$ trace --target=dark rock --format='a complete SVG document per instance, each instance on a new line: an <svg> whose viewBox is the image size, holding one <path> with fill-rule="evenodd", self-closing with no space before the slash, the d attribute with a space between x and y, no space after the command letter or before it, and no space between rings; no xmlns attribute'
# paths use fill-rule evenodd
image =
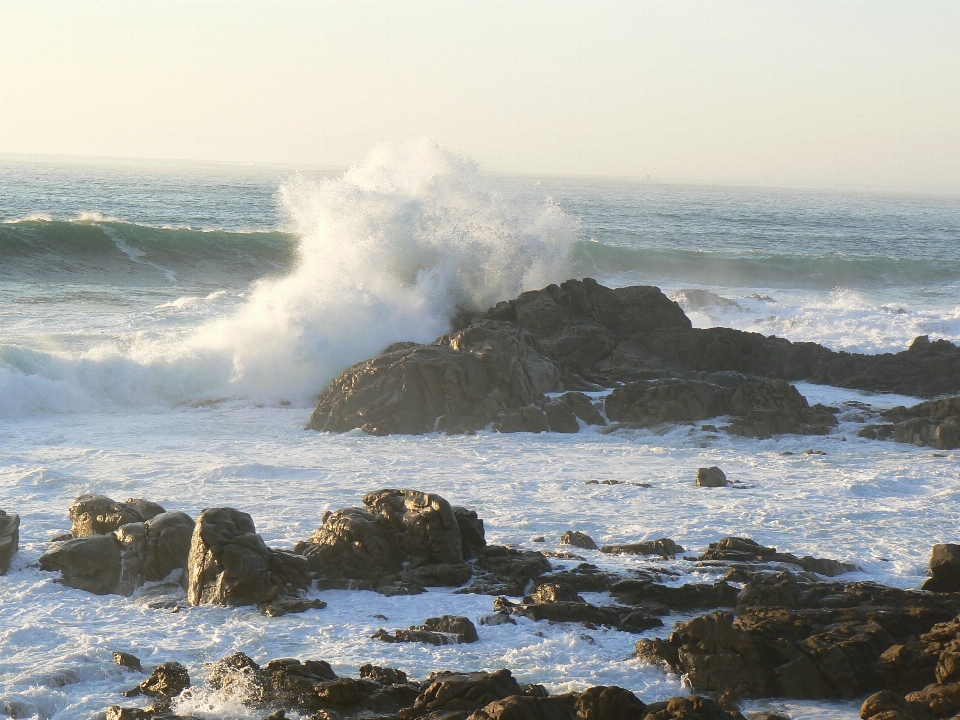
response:
<svg viewBox="0 0 960 720"><path fill-rule="evenodd" d="M8 571L13 555L17 552L19 545L19 531L20 519L19 515L9 515L0 509L0 575L4 575Z"/></svg>
<svg viewBox="0 0 960 720"><path fill-rule="evenodd" d="M593 539L589 536L579 531L571 531L567 530L560 538L560 543L586 549L598 550L599 548Z"/></svg>
<svg viewBox="0 0 960 720"><path fill-rule="evenodd" d="M437 431L458 432L481 429L495 420L499 413L530 406L547 392L558 389L559 372L553 361L542 354L535 336L513 324L494 321L482 321L431 344L402 348L353 366L341 374L321 396L309 426L316 430L340 432L360 428L372 434L420 434Z"/></svg>
<svg viewBox="0 0 960 720"><path fill-rule="evenodd" d="M397 531L401 550L405 553L412 568L428 564L463 562L462 540L458 521L449 503L439 495L412 490L393 490L387 489L368 494L363 499L364 504L373 512L384 516Z"/></svg>
<svg viewBox="0 0 960 720"><path fill-rule="evenodd" d="M186 567L195 522L183 512L158 513L147 521L123 525L114 532L121 549L121 572L117 590L120 594L129 595L146 582L160 581L166 578L175 570Z"/></svg>
<svg viewBox="0 0 960 720"><path fill-rule="evenodd" d="M657 555L664 558L673 558L679 553L684 552L684 549L669 538L661 538L656 540L639 542L619 545L603 546L600 551L610 554Z"/></svg>
<svg viewBox="0 0 960 720"><path fill-rule="evenodd" d="M311 609L322 609L326 607L328 603L315 599L309 600L301 598L287 597L280 597L264 604L258 605L258 609L264 614L270 617L277 617L289 614L301 613Z"/></svg>
<svg viewBox="0 0 960 720"><path fill-rule="evenodd" d="M99 495L83 495L75 499L69 510L72 526L72 536L78 538L98 534L112 533L124 524L148 521L165 510L155 503L141 499L129 499L123 503L118 503L107 497Z"/></svg>
<svg viewBox="0 0 960 720"><path fill-rule="evenodd" d="M577 720L577 715L574 707L576 699L574 695L562 695L546 697L539 697L520 695L509 697L496 701L469 715L468 720Z"/></svg>
<svg viewBox="0 0 960 720"><path fill-rule="evenodd" d="M209 508L202 511L194 529L188 562L188 600L192 605L205 604L240 605L267 603L285 595L293 596L310 585L306 559L300 556L267 548L256 531L252 518L246 513L230 508Z"/></svg>
<svg viewBox="0 0 960 720"><path fill-rule="evenodd" d="M923 583L923 589L935 592L955 592L960 591L960 545L952 544L938 544L933 547L930 563L930 570L932 577Z"/></svg>
<svg viewBox="0 0 960 720"><path fill-rule="evenodd" d="M492 673L486 672L460 673L450 671L431 674L426 688L416 699L412 706L403 711L402 716L405 720L413 720L427 716L431 720L443 718L445 712L451 713L450 717L458 717L454 713L459 712L464 714L479 710L498 700L521 694L523 689L506 668Z"/></svg>
<svg viewBox="0 0 960 720"><path fill-rule="evenodd" d="M471 643L479 640L476 628L467 617L446 615L441 617L429 618L420 626L413 626L406 630L396 630L392 635L382 629L370 637L374 639L389 643L404 642L422 642L437 645Z"/></svg>
<svg viewBox="0 0 960 720"><path fill-rule="evenodd" d="M323 524L306 542L297 544L295 551L307 556L309 568L319 577L356 579L377 581L385 575L398 574L402 568L404 557L399 545L398 534L394 526L385 516L358 508L346 508L335 512L326 517Z"/></svg>
<svg viewBox="0 0 960 720"><path fill-rule="evenodd" d="M596 606L586 602L577 596L562 592L557 586L542 586L533 597L524 598L523 603L515 604L503 597L495 598L494 609L499 613L509 614L526 617L536 621L565 622L574 622L596 626L605 626L628 632L638 633L656 627L663 626L661 620L635 608L616 606Z"/></svg>
<svg viewBox="0 0 960 720"><path fill-rule="evenodd" d="M703 487L726 487L728 483L725 475L720 468L714 466L707 468L699 468L697 474L696 485Z"/></svg>
<svg viewBox="0 0 960 720"><path fill-rule="evenodd" d="M742 720L743 716L738 712L729 712L718 702L711 698L696 696L690 697L675 697L665 702L652 704L647 707L648 713L643 720Z"/></svg>
<svg viewBox="0 0 960 720"><path fill-rule="evenodd" d="M711 543L701 559L711 561L717 560L724 561L747 562L786 563L798 566L804 570L829 577L833 577L857 570L855 565L824 558L816 558L809 556L797 557L788 553L778 553L775 547L766 547L749 538L727 537L716 543Z"/></svg>
<svg viewBox="0 0 960 720"><path fill-rule="evenodd" d="M909 408L897 407L882 413L883 418L894 421L893 436L896 441L941 449L954 449L960 447L960 397L951 397L918 404Z"/></svg>
<svg viewBox="0 0 960 720"><path fill-rule="evenodd" d="M736 588L723 581L712 584L704 583L687 584L680 586L668 586L645 580L626 579L613 584L610 588L611 595L620 603L652 609L663 608L674 611L678 611L724 607L735 607L739 593Z"/></svg>
<svg viewBox="0 0 960 720"><path fill-rule="evenodd" d="M373 680L382 684L394 684L407 682L407 677L406 673L400 670L367 664L359 667L359 674L361 678L365 678Z"/></svg>
<svg viewBox="0 0 960 720"><path fill-rule="evenodd" d="M39 559L40 568L47 571L61 571L61 583L66 586L102 595L115 593L118 589L121 570L121 557L120 544L113 534L85 536L73 539L49 550Z"/></svg>
<svg viewBox="0 0 960 720"><path fill-rule="evenodd" d="M641 720L645 714L646 706L642 701L629 691L616 686L598 686L589 688L581 694L575 705L577 717L583 720Z"/></svg>
<svg viewBox="0 0 960 720"><path fill-rule="evenodd" d="M490 545L485 549L484 556L477 561L477 566L481 573L475 577L474 582L464 591L481 594L519 596L523 594L529 584L551 570L550 562L542 553L533 551L523 551L496 545Z"/></svg>
<svg viewBox="0 0 960 720"><path fill-rule="evenodd" d="M462 507L454 506L452 509L460 531L462 554L464 560L476 559L482 556L486 547L485 533L483 521L475 511Z"/></svg>
<svg viewBox="0 0 960 720"><path fill-rule="evenodd" d="M152 697L171 699L180 695L186 688L190 687L190 679L186 668L178 662L166 662L154 669L150 676L139 685L132 689L123 693L127 697L134 697L142 694Z"/></svg>
<svg viewBox="0 0 960 720"><path fill-rule="evenodd" d="M143 672L140 660L135 656L131 654L123 652L115 651L112 655L115 663L128 669L138 672Z"/></svg>
<svg viewBox="0 0 960 720"><path fill-rule="evenodd" d="M516 433L520 432L541 433L551 431L550 422L547 415L542 408L536 405L531 405L517 409L499 413L493 425L493 429L502 433ZM559 430L563 433L567 430Z"/></svg>

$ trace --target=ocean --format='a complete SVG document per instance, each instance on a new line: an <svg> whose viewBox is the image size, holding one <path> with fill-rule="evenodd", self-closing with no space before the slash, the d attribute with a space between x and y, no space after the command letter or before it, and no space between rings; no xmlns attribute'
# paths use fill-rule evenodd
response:
<svg viewBox="0 0 960 720"><path fill-rule="evenodd" d="M635 634L531 622L480 628L480 643L462 646L389 645L368 639L378 627L405 627L437 614L487 615L494 598L435 589L421 596L389 598L363 591L322 591L327 609L269 619L252 608L194 607L174 614L62 587L35 565L51 537L69 531L68 506L80 493L146 498L195 517L204 507L229 505L250 513L267 544L287 549L314 532L326 511L357 504L364 493L384 487L420 488L479 511L491 542L556 550L561 532L576 528L605 543L669 537L696 553L725 535L745 535L782 550L855 562L862 570L849 577L909 588L922 584L933 543L958 541L960 495L957 454L858 438L859 401L880 409L916 400L799 383L807 400L841 406L840 427L828 437L784 436L768 440L721 436L687 427L608 433L390 437L320 434L304 429L317 395L342 370L398 340L430 341L444 333L457 307L481 308L569 277L593 277L607 285L654 284L678 300L698 327L722 325L866 353L897 352L921 334L960 342L960 200L946 198L878 196L775 189L662 185L614 179L501 176L433 143L377 147L364 162L349 170L14 157L0 157L0 509L21 515L21 549L0 585L0 699L45 719L95 718L140 680L112 662L111 650L131 651L148 665L176 659L201 679L206 664L239 650L259 661L277 657L321 658L345 675L367 662L404 669L416 679L436 670L511 668L519 679L559 691L617 683L649 702L687 692L680 679L634 658ZM746 702L744 709L784 709L793 718L858 718L859 702L775 701ZM204 718L260 718L229 695L193 695L175 708ZM697 467L717 464L747 489L691 493ZM648 560L591 554L589 561L613 571L648 566ZM678 558L676 583L716 578ZM584 484L605 479L648 483L651 487Z"/></svg>

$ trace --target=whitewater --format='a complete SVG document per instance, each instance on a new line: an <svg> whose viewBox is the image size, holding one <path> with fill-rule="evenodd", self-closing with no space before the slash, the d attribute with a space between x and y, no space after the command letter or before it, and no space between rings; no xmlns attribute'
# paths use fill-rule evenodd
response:
<svg viewBox="0 0 960 720"><path fill-rule="evenodd" d="M667 186L615 180L497 176L431 141L380 147L350 170L50 161L0 157L0 509L21 515L21 549L1 583L0 704L41 719L95 718L139 680L112 662L111 650L133 652L148 666L176 659L202 680L207 664L239 649L259 661L277 657L321 658L345 675L367 662L401 668L417 679L439 669L512 669L518 678L559 690L618 684L651 701L687 692L679 679L632 657L637 635L519 619L518 626L480 626L480 642L469 646L388 645L368 639L378 627L404 627L445 612L478 619L493 612L492 597L433 590L421 596L388 598L362 591L314 591L328 608L274 619L249 608L188 607L175 614L63 587L35 566L51 538L69 530L68 505L80 493L146 498L195 517L204 507L229 505L250 513L268 545L287 548L314 533L325 511L358 504L363 493L385 487L420 488L479 511L491 542L556 551L561 532L578 528L603 543L671 537L694 554L725 535L745 535L782 550L854 562L862 570L852 577L908 588L922 584L932 543L960 540L960 468L956 454L858 438L865 413L915 400L799 384L807 400L841 407L838 431L826 437L735 438L685 426L654 432L397 437L335 436L304 430L315 397L337 373L397 340L433 341L459 308L479 309L568 277L593 277L608 285L655 284L677 300L698 327L722 325L867 353L901 351L918 335L960 341L960 203L951 199L881 197L757 189ZM744 709L784 709L794 718L858 718L856 702L755 701ZM260 718L231 696L185 698L176 709L203 718ZM718 465L747 488L691 493L697 467ZM584 551L591 563L619 572L651 562ZM710 578L679 558L666 564L682 583ZM652 486L584 484L589 480L627 480Z"/></svg>

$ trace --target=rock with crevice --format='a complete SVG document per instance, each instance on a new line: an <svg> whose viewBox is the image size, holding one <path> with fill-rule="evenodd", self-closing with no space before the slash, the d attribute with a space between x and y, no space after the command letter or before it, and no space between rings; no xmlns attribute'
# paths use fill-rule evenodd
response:
<svg viewBox="0 0 960 720"><path fill-rule="evenodd" d="M112 533L125 524L150 520L165 511L160 505L140 498L130 498L121 503L101 495L88 494L77 497L68 509L72 524L71 533L74 538L86 537L91 535Z"/></svg>
<svg viewBox="0 0 960 720"><path fill-rule="evenodd" d="M936 592L955 592L960 591L960 545L954 544L938 544L933 546L930 562L930 572L932 577L925 581L922 587L926 590Z"/></svg>
<svg viewBox="0 0 960 720"><path fill-rule="evenodd" d="M464 558L459 523L451 505L439 495L415 490L402 490L386 489L367 494L362 500L370 511L386 518L396 530L400 547L407 558L410 566L414 568L424 565L442 563L462 563Z"/></svg>
<svg viewBox="0 0 960 720"><path fill-rule="evenodd" d="M655 627L661 627L663 623L660 619L634 607L614 606L597 606L586 602L573 591L556 584L547 584L539 587L532 596L524 597L520 603L514 603L503 597L497 597L494 602L494 611L503 614L526 617L536 621L565 622L577 622L591 627L604 626L627 632L639 633Z"/></svg>

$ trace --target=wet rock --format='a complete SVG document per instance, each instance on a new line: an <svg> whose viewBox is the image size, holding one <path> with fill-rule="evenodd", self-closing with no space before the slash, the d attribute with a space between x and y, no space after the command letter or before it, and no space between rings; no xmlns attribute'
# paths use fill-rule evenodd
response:
<svg viewBox="0 0 960 720"><path fill-rule="evenodd" d="M577 720L577 715L574 707L576 699L574 695L562 695L546 697L539 697L519 695L496 701L469 715L468 720Z"/></svg>
<svg viewBox="0 0 960 720"><path fill-rule="evenodd" d="M443 718L445 712L454 713L463 713L464 717L469 713L485 708L489 704L508 697L522 694L523 689L506 668L492 673L485 672L462 673L449 671L430 674L427 688L416 699L412 706L404 710L402 715L405 720L415 720L419 718Z"/></svg>
<svg viewBox="0 0 960 720"><path fill-rule="evenodd" d="M66 586L102 595L117 593L121 570L121 557L120 544L113 534L85 536L73 539L49 550L39 559L41 570L62 572L60 582Z"/></svg>
<svg viewBox="0 0 960 720"><path fill-rule="evenodd" d="M427 618L422 626L413 626L405 630L396 630L392 635L382 629L370 637L387 643L405 642L422 642L437 645L471 643L479 640L476 628L467 617L446 615L441 617Z"/></svg>
<svg viewBox="0 0 960 720"><path fill-rule="evenodd" d="M406 555L412 568L428 564L463 562L462 540L458 521L449 503L439 495L412 490L382 490L366 495L363 499L364 504L373 512L384 516L397 531L400 548Z"/></svg>
<svg viewBox="0 0 960 720"><path fill-rule="evenodd" d="M203 511L196 522L189 555L187 597L191 604L245 605L270 602L282 596L296 596L299 590L306 589L310 584L306 560L301 556L270 549L256 533L253 521L249 514L230 508L208 508Z"/></svg>
<svg viewBox="0 0 960 720"><path fill-rule="evenodd" d="M722 470L715 466L707 468L699 468L697 473L696 484L701 487L724 487L728 485L726 477Z"/></svg>
<svg viewBox="0 0 960 720"><path fill-rule="evenodd" d="M186 567L195 522L182 511L156 514L148 521L123 525L114 532L121 549L121 572L117 590L120 594L129 595L146 582L160 581L168 577L173 571Z"/></svg>
<svg viewBox="0 0 960 720"><path fill-rule="evenodd" d="M788 553L779 553L775 547L766 547L749 538L733 537L726 537L715 543L711 543L701 559L707 561L786 563L798 566L808 572L816 573L828 577L833 577L858 570L854 564L840 562L835 560L808 556L798 557Z"/></svg>
<svg viewBox="0 0 960 720"><path fill-rule="evenodd" d="M485 549L484 556L477 561L477 568L481 571L475 577L473 583L463 591L481 594L517 596L524 594L528 585L551 570L550 562L542 553L533 551L524 551L491 544Z"/></svg>
<svg viewBox="0 0 960 720"><path fill-rule="evenodd" d="M909 408L897 407L882 413L884 418L894 421L893 436L896 441L941 449L954 449L960 447L960 397L951 397L918 404Z"/></svg>
<svg viewBox="0 0 960 720"><path fill-rule="evenodd" d="M568 530L560 537L560 543L586 549L599 550L599 548L593 539L584 533L577 531Z"/></svg>
<svg viewBox="0 0 960 720"><path fill-rule="evenodd" d="M270 617L278 617L289 614L301 613L311 609L322 609L326 607L328 603L315 599L308 600L308 599L289 597L281 597L264 604L258 605L258 609L264 614Z"/></svg>
<svg viewBox="0 0 960 720"><path fill-rule="evenodd" d="M4 575L8 571L13 555L17 552L19 545L19 530L20 520L19 515L9 515L0 509L0 575Z"/></svg>
<svg viewBox="0 0 960 720"><path fill-rule="evenodd" d="M955 592L960 591L960 545L952 544L938 544L933 547L930 563L930 570L932 577L923 583L923 589L935 592Z"/></svg>
<svg viewBox="0 0 960 720"><path fill-rule="evenodd" d="M356 579L378 582L382 576L398 574L402 568L404 556L400 548L398 534L393 524L383 515L358 508L346 508L332 513L325 518L323 524L306 542L297 544L295 551L304 555L308 561L308 566L318 577L327 578Z"/></svg>
<svg viewBox="0 0 960 720"><path fill-rule="evenodd" d="M513 410L499 413L492 427L499 433L517 433L521 432L538 433L550 432L551 427L547 415L542 408L537 405L532 405ZM559 430L563 433L567 430Z"/></svg>
<svg viewBox="0 0 960 720"><path fill-rule="evenodd" d="M636 608L616 606L596 606L586 602L580 597L557 585L540 586L533 597L527 597L519 604L511 602L502 596L494 600L494 609L499 613L527 617L535 621L566 622L576 622L591 626L604 626L635 633L662 626L662 620Z"/></svg>
<svg viewBox="0 0 960 720"><path fill-rule="evenodd" d="M452 510L457 522L460 531L462 555L464 560L476 559L482 556L486 547L485 533L483 521L476 512L463 507L453 506Z"/></svg>
<svg viewBox="0 0 960 720"><path fill-rule="evenodd" d="M359 667L359 674L361 678L367 678L386 685L408 682L406 673L400 670L367 664Z"/></svg>
<svg viewBox="0 0 960 720"><path fill-rule="evenodd" d="M155 503L141 499L128 499L122 503L118 503L105 496L97 495L82 495L75 499L69 510L69 514L72 522L72 534L75 539L92 535L111 533L124 524L148 521L165 510Z"/></svg>
<svg viewBox="0 0 960 720"><path fill-rule="evenodd" d="M695 695L691 697L675 697L665 702L652 704L647 707L648 713L643 720L742 720L743 716L738 712L729 712L718 702L714 699Z"/></svg>
<svg viewBox="0 0 960 720"><path fill-rule="evenodd" d="M140 659L133 655L128 653L117 651L113 651L112 656L115 663L130 670L138 672L143 672Z"/></svg>
<svg viewBox="0 0 960 720"><path fill-rule="evenodd" d="M308 427L316 430L340 432L360 428L372 434L420 434L437 431L458 432L481 429L496 419L499 413L530 406L559 385L560 373L553 361L543 354L535 336L511 323L483 320L431 344L404 347L355 365L342 373L321 395Z"/></svg>
<svg viewBox="0 0 960 720"><path fill-rule="evenodd" d="M619 602L633 606L638 606L652 610L662 609L678 611L724 607L735 607L739 590L723 581L712 584L706 583L687 584L680 586L670 586L652 582L646 579L625 579L613 584L610 588L611 595Z"/></svg>
<svg viewBox="0 0 960 720"><path fill-rule="evenodd" d="M134 697L142 694L151 697L169 699L179 696L186 688L190 687L190 679L187 669L178 662L166 662L154 669L148 678L134 688L123 693L125 697Z"/></svg>
<svg viewBox="0 0 960 720"><path fill-rule="evenodd" d="M608 554L655 555L665 558L673 558L678 554L684 552L684 549L669 538L661 538L656 540L618 545L602 546L601 551Z"/></svg>
<svg viewBox="0 0 960 720"><path fill-rule="evenodd" d="M646 705L631 692L617 686L598 686L589 688L581 694L575 705L577 717L583 720L641 720L645 714Z"/></svg>
<svg viewBox="0 0 960 720"><path fill-rule="evenodd" d="M178 583L159 583L138 589L133 598L133 604L151 609L169 609L177 607L186 597L185 589Z"/></svg>

